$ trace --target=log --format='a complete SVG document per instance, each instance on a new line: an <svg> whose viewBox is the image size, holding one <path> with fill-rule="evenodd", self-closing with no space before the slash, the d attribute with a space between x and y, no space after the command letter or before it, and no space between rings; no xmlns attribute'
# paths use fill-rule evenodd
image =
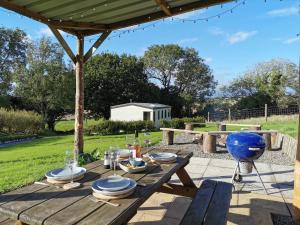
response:
<svg viewBox="0 0 300 225"><path fill-rule="evenodd" d="M174 131L163 130L163 144L168 145L173 145L174 141Z"/></svg>
<svg viewBox="0 0 300 225"><path fill-rule="evenodd" d="M194 128L194 125L191 123L185 123L185 130L191 130L191 132Z"/></svg>
<svg viewBox="0 0 300 225"><path fill-rule="evenodd" d="M271 135L271 133L264 133L263 135L265 142L266 146L265 147L266 150L272 150Z"/></svg>
<svg viewBox="0 0 300 225"><path fill-rule="evenodd" d="M226 124L220 123L219 126L219 131L226 131Z"/></svg>
<svg viewBox="0 0 300 225"><path fill-rule="evenodd" d="M216 136L214 135L206 134L204 135L203 146L203 151L206 153L215 153L216 151Z"/></svg>

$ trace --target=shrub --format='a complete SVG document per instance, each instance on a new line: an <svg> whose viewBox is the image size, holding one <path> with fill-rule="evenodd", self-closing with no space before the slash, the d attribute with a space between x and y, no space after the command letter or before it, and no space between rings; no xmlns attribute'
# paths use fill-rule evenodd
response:
<svg viewBox="0 0 300 225"><path fill-rule="evenodd" d="M30 111L22 110L7 110L3 108L0 108L0 130L1 132L13 134L14 133L33 134L37 134L43 130L44 124L42 117L38 114L34 112Z"/></svg>
<svg viewBox="0 0 300 225"><path fill-rule="evenodd" d="M205 123L205 118L203 117L195 117L191 118L185 117L183 118L173 118L173 119L169 121L165 120L163 120L160 122L160 126L166 128L184 129L185 127L185 123L191 122L204 123Z"/></svg>
<svg viewBox="0 0 300 225"><path fill-rule="evenodd" d="M96 124L92 125L87 128L88 133L95 133L105 135L114 134L118 134L122 131L126 133L134 133L135 130L141 131L142 130L146 130L151 131L156 130L152 121L131 121L129 122L121 121L101 120Z"/></svg>

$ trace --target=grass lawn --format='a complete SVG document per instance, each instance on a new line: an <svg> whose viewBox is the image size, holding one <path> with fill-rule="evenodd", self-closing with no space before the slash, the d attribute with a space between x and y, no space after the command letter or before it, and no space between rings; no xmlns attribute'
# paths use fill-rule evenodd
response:
<svg viewBox="0 0 300 225"><path fill-rule="evenodd" d="M262 129L265 130L271 129L273 130L277 130L282 133L287 134L291 136L296 138L298 133L298 115L293 115L289 116L273 116L269 117L267 123L264 118L256 118L241 120L233 121L230 123L235 123L254 124L258 124L262 125ZM213 124L209 124L205 127L201 128L195 128L195 130L204 131L214 131L218 129L216 124L211 123ZM241 128L242 127L229 126L228 125L227 130L240 130Z"/></svg>
<svg viewBox="0 0 300 225"><path fill-rule="evenodd" d="M0 192L5 192L43 178L45 171L63 166L64 162L64 155L66 150L72 149L73 145L73 135L68 135L66 136L60 136L46 137L26 143L8 147L0 148ZM84 138L85 142L85 152L90 152L96 148L102 153L109 148L110 145L122 147L125 147L125 135L111 135L109 136L87 136ZM161 132L152 132L150 138L153 144L158 143L162 137ZM144 136L141 132L140 137L141 143L144 139Z"/></svg>
<svg viewBox="0 0 300 225"><path fill-rule="evenodd" d="M57 122L55 125L55 130L58 131L62 131L64 132L74 130L74 120L64 120ZM88 127L86 126L97 124L97 122L100 120L91 119L87 119L89 120L84 120L84 127Z"/></svg>

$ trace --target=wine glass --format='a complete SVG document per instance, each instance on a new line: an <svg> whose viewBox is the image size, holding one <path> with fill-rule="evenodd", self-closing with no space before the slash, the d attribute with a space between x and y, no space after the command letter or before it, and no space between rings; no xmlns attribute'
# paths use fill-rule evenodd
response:
<svg viewBox="0 0 300 225"><path fill-rule="evenodd" d="M134 136L132 135L126 135L125 140L126 138L125 142L126 140L126 147L129 149L131 149L132 146L134 141Z"/></svg>
<svg viewBox="0 0 300 225"><path fill-rule="evenodd" d="M152 135L148 132L145 132L144 135L145 139L144 140L144 144L146 144L147 149L151 143L150 136Z"/></svg>

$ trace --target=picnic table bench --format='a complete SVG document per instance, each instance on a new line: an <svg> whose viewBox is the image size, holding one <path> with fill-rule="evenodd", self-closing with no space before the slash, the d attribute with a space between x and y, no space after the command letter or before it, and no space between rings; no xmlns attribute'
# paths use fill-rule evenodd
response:
<svg viewBox="0 0 300 225"><path fill-rule="evenodd" d="M1 195L0 196L0 218L2 218L1 225L8 225L12 220L16 221L18 225L30 224L45 225L54 225L80 224L107 225L105 224L116 225L125 224L134 216L138 209L154 192L159 191L170 193L182 193L183 196L188 196L193 197L197 190L196 186L184 168L188 163L194 153L183 150L174 150L164 149L168 152L176 153L178 157L176 162L171 164L156 164L148 161L148 167L145 172L134 174L130 174L118 169L117 174L125 177L129 177L136 180L138 185L134 193L129 197L122 199L111 200L111 202L120 204L120 206L116 207L103 203L91 201L90 196L92 194L91 183L97 179L113 175L113 171L109 169L104 169L102 161L97 161L86 165L87 172L84 177L79 182L83 185L77 189L65 190L54 185L46 186L38 184L32 184ZM169 186L166 184L174 173L176 173L183 185L173 185ZM164 151L161 149L155 148L143 151L143 153L150 152Z"/></svg>
<svg viewBox="0 0 300 225"><path fill-rule="evenodd" d="M179 225L225 225L227 222L227 217L231 199L232 195L232 184L219 181L209 180L204 180L201 185L196 194L192 202L184 216L184 217Z"/></svg>

